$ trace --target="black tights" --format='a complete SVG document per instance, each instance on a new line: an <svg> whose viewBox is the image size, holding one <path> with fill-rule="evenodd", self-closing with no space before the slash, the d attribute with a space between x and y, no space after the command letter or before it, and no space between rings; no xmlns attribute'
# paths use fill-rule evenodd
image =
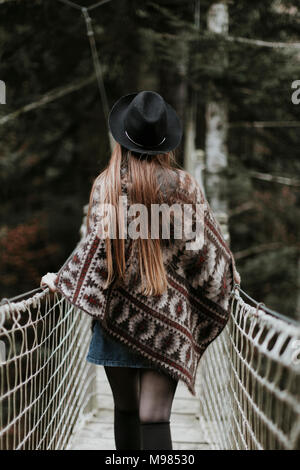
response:
<svg viewBox="0 0 300 470"><path fill-rule="evenodd" d="M173 400L178 382L167 374L154 369L104 366L107 377L112 391L114 402L114 430L116 450L139 449L172 449L172 443L170 429L170 417Z"/></svg>

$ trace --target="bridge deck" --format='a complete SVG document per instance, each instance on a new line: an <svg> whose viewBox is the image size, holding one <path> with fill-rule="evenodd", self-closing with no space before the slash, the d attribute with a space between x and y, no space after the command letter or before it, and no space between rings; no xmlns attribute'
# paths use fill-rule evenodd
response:
<svg viewBox="0 0 300 470"><path fill-rule="evenodd" d="M99 393L97 400L99 405L93 414L76 432L72 440L70 449L75 450L115 450L113 423L113 400L110 387L105 374L104 367L97 365L97 378ZM193 397L187 389L185 385L180 381L177 388L173 404L171 419L171 431L173 443L173 450L206 450L212 448L206 440L200 427L198 416L199 416L199 396ZM199 380L199 373L197 377L197 383Z"/></svg>

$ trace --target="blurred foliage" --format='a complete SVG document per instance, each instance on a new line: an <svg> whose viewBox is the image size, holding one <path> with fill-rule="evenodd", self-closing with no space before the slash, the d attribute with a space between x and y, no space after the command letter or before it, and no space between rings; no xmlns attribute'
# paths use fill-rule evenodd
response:
<svg viewBox="0 0 300 470"><path fill-rule="evenodd" d="M178 0L145 1L131 0L113 0L91 12L108 100L110 107L121 95L145 89L156 89L178 112L183 121L193 92L197 91L197 148L203 148L205 135L205 104L210 98L224 100L228 103L230 123L228 139L229 157L228 169L231 243L242 279L242 288L255 298L287 315L294 316L300 287L297 266L299 255L299 187L258 180L249 171L254 171L292 178L300 178L300 142L299 127L255 127L244 124L256 121L299 121L300 106L291 103L291 83L299 77L300 50L265 47L231 41L207 31L207 12L213 1L205 0L200 1L200 28L195 27L194 11L195 3ZM48 271L57 271L78 241L83 206L87 201L93 180L106 164L110 155L106 123L96 82L92 83L47 104L22 114L0 126L0 180L1 202L0 244L1 254L1 296L7 297L35 287L43 274ZM1 4L0 45L0 79L5 81L7 88L7 104L0 107L0 118L36 100L53 90L67 86L92 74L93 68L85 24L81 12L54 0L18 0ZM233 1L229 1L229 36L278 42L300 42L300 10L297 0ZM221 63L211 61L216 50L226 59ZM178 151L178 161L183 162L184 139ZM81 6L91 5L94 1L80 0ZM239 211L242 205L250 202L251 208ZM270 244L270 249L258 250Z"/></svg>
<svg viewBox="0 0 300 470"><path fill-rule="evenodd" d="M44 268L45 264L51 266L51 259L59 254L59 243L54 243L49 239L49 235L41 218L35 217L26 223L18 225L12 228L5 226L1 227L0 245L2 254L1 261L1 282L6 289L12 286L20 285L28 286L29 290L33 281L38 285L40 281L40 273Z"/></svg>

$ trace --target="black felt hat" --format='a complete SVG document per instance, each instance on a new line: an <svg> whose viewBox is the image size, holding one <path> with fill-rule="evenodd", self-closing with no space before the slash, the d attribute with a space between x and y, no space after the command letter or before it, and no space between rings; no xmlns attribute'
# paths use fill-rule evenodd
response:
<svg viewBox="0 0 300 470"><path fill-rule="evenodd" d="M108 122L111 133L115 140L127 149L140 153L153 155L159 153L166 153L174 149L180 144L182 136L182 127L181 122L175 110L157 93L153 91L142 91L122 96L114 105L109 113Z"/></svg>

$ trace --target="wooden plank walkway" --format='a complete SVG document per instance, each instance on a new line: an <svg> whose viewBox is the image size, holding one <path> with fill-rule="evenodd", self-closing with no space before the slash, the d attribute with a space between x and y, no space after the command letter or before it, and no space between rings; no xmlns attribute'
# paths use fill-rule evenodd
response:
<svg viewBox="0 0 300 470"><path fill-rule="evenodd" d="M104 366L95 366L97 369L97 390L99 390L97 397L98 406L93 414L77 431L73 437L69 449L74 450L115 450L113 423L113 410L114 408L111 390L105 374ZM199 420L199 396L193 397L184 384L180 381L176 391L171 414L171 432L173 444L173 450L207 450L211 448L210 444L206 440L200 427ZM198 373L196 383L199 384L199 375ZM196 385L196 390L200 389Z"/></svg>

